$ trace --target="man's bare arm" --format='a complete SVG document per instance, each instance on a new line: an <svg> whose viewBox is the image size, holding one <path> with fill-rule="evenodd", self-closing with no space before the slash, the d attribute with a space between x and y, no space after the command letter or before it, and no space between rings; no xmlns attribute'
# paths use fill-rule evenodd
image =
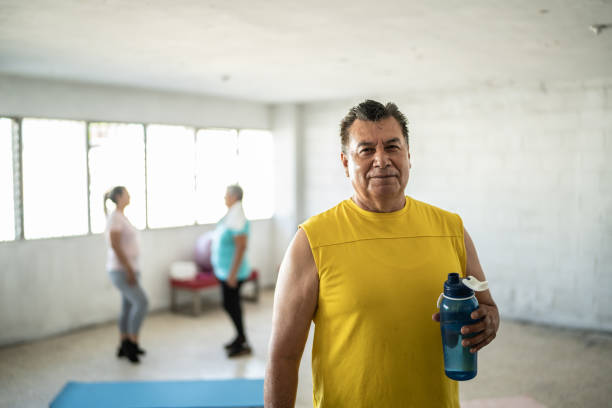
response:
<svg viewBox="0 0 612 408"><path fill-rule="evenodd" d="M494 339L499 328L500 321L498 309L491 295L489 290L475 293L480 307L470 315L472 319L482 319L482 321L473 325L463 326L461 330L462 334L475 333L481 332L473 338L464 339L462 343L463 347L470 347L470 351L474 353L488 344ZM480 281L486 280L486 278L479 261L475 246L467 231L464 228L464 239L466 251L466 276L473 276ZM431 316L434 321L441 321L439 312Z"/></svg>
<svg viewBox="0 0 612 408"><path fill-rule="evenodd" d="M499 327L500 321L498 309L493 299L489 290L475 293L479 304L479 308L471 314L472 319L482 319L481 322L471 325L462 327L461 334L476 333L480 333L472 338L462 340L463 347L470 347L470 351L474 353L490 343L495 338ZM464 228L464 237L466 252L466 272L467 276L473 276L480 281L486 280L484 272L480 264L474 243L466 230Z"/></svg>
<svg viewBox="0 0 612 408"><path fill-rule="evenodd" d="M264 392L265 407L270 408L294 408L298 381L298 369L308 335L311 322L315 312L318 298L318 277L317 270L307 237L303 230L299 229L294 237L287 250L281 266L275 292L272 330L269 348L269 360L266 372Z"/></svg>

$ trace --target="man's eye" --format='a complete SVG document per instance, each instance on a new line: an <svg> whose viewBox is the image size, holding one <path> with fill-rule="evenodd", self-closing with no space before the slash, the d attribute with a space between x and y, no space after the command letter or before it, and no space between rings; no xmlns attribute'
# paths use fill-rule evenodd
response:
<svg viewBox="0 0 612 408"><path fill-rule="evenodd" d="M361 154L368 153L370 153L374 151L374 149L372 148L365 148L360 151Z"/></svg>
<svg viewBox="0 0 612 408"><path fill-rule="evenodd" d="M395 151L399 150L399 146L395 145L390 145L392 146L387 146L387 150Z"/></svg>

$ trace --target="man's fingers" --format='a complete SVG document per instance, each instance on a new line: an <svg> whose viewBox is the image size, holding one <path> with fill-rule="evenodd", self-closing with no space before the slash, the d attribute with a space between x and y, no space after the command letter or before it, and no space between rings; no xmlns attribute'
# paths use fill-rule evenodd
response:
<svg viewBox="0 0 612 408"><path fill-rule="evenodd" d="M479 308L471 313L470 317L475 320L481 319L479 322L471 325L464 326L460 329L462 334L478 333L473 337L464 339L461 344L465 347L469 347L471 353L474 353L486 346L496 337L496 331L495 314L491 313L492 307L483 304L479 306Z"/></svg>
<svg viewBox="0 0 612 408"><path fill-rule="evenodd" d="M480 305L478 309L471 313L470 317L475 320L478 319L479 319L487 315L488 313L488 306L484 305Z"/></svg>
<svg viewBox="0 0 612 408"><path fill-rule="evenodd" d="M481 321L481 322L471 325L461 327L461 333L463 334L476 333L484 331L487 327L487 325L485 321Z"/></svg>
<svg viewBox="0 0 612 408"><path fill-rule="evenodd" d="M496 336L495 331L488 330L472 338L462 340L462 346L466 347L470 347L470 352L474 353L489 344Z"/></svg>
<svg viewBox="0 0 612 408"><path fill-rule="evenodd" d="M462 346L465 347L477 347L487 339L489 337L484 333L481 334L476 336L472 338L462 340Z"/></svg>
<svg viewBox="0 0 612 408"><path fill-rule="evenodd" d="M467 347L474 346L482 342L487 338L487 334L483 332L473 337L469 338L464 338L462 341L462 345L463 347Z"/></svg>
<svg viewBox="0 0 612 408"><path fill-rule="evenodd" d="M490 343L496 336L496 335L494 332L492 335L488 337L482 342L471 348L470 347L470 352L473 353L474 353L481 349Z"/></svg>
<svg viewBox="0 0 612 408"><path fill-rule="evenodd" d="M495 330L493 320L489 314L483 319L479 322L475 324L467 326L463 326L461 329L461 334L480 333L484 333L488 335L492 333L494 334Z"/></svg>
<svg viewBox="0 0 612 408"><path fill-rule="evenodd" d="M440 321L440 313L436 313L432 315L432 320L438 322Z"/></svg>

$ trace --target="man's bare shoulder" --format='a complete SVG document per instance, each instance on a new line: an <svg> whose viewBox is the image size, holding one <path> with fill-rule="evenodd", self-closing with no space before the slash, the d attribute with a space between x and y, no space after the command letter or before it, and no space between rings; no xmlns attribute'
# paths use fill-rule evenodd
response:
<svg viewBox="0 0 612 408"><path fill-rule="evenodd" d="M316 270L316 266L308 237L303 228L298 228L295 235L288 248L280 270L282 273L284 268L288 273L295 274L307 273L313 270Z"/></svg>

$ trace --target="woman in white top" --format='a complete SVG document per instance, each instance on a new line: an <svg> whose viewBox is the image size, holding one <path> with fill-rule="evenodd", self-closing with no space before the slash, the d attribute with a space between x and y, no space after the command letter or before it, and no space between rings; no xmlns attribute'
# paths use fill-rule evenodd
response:
<svg viewBox="0 0 612 408"><path fill-rule="evenodd" d="M106 268L113 283L119 290L122 296L122 306L119 325L121 344L117 353L118 357L126 357L133 363L139 363L139 356L145 353L138 345L138 334L148 308L148 300L139 282L140 275L139 268L139 261L140 245L138 231L129 221L124 214L124 209L130 202L130 195L124 186L116 186L104 195L104 211L108 216L105 234L108 247ZM117 206L109 215L106 204L109 199Z"/></svg>

